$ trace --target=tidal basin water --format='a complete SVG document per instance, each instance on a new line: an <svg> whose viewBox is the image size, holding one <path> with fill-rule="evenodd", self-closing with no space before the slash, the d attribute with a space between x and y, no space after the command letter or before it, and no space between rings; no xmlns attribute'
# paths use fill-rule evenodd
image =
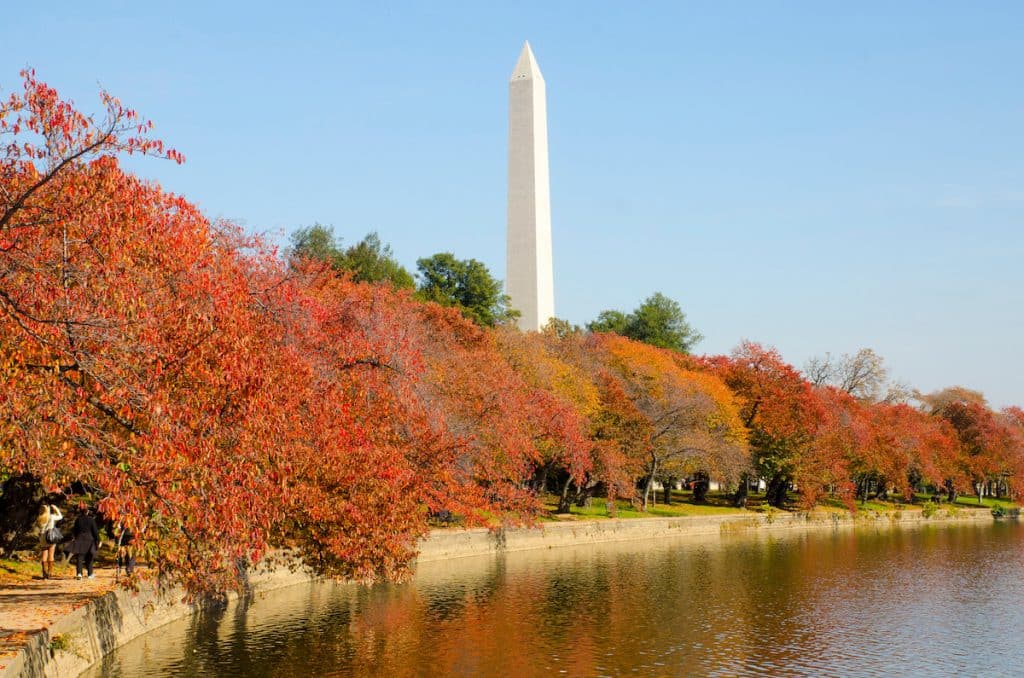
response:
<svg viewBox="0 0 1024 678"><path fill-rule="evenodd" d="M215 676L219 677L383 675L387 676L672 675L1024 675L1024 524L1000 523L893 529L868 528L746 534L623 543L464 559L421 565L412 583L370 587L325 583L294 586L214 614L176 622L132 642L95 667L87 676Z"/></svg>

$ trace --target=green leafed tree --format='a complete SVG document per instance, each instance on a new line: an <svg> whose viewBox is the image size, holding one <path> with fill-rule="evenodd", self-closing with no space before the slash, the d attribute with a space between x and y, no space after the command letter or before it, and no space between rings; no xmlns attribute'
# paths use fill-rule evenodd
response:
<svg viewBox="0 0 1024 678"><path fill-rule="evenodd" d="M518 313L509 308L509 297L502 292L502 283L491 275L485 265L475 259L459 260L451 253L445 252L417 260L419 281L418 292L422 299L461 309L465 316L482 326L494 326L504 321L517 317Z"/></svg>
<svg viewBox="0 0 1024 678"><path fill-rule="evenodd" d="M627 314L617 310L604 310L599 315L597 319L587 325L587 327L591 332L600 333L612 333L625 336L629 318Z"/></svg>
<svg viewBox="0 0 1024 678"><path fill-rule="evenodd" d="M641 303L639 307L629 314L616 310L606 310L601 312L596 320L588 324L587 327L591 332L614 333L655 346L687 353L704 337L687 322L685 315L677 302L660 293L656 292Z"/></svg>
<svg viewBox="0 0 1024 678"><path fill-rule="evenodd" d="M340 241L334 236L332 228L318 224L297 230L291 237L293 256L317 258L328 263L336 270L352 272L353 281L375 283L387 282L397 288L412 288L416 285L412 274L396 260L389 245L382 243L377 233L371 232L356 244L343 250Z"/></svg>
<svg viewBox="0 0 1024 678"><path fill-rule="evenodd" d="M416 285L412 274L395 260L390 246L381 242L376 232L368 234L362 241L344 251L343 267L354 272L354 280L362 282L389 282L397 288L412 288Z"/></svg>
<svg viewBox="0 0 1024 678"><path fill-rule="evenodd" d="M311 226L301 228L291 234L291 247L289 252L292 257L299 259L316 259L328 263L337 270L341 270L343 254L339 241L335 236L331 227L316 223Z"/></svg>

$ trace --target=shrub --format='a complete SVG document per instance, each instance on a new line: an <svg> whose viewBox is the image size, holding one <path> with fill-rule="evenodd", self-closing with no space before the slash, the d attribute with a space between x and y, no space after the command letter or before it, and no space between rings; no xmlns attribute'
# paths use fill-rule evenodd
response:
<svg viewBox="0 0 1024 678"><path fill-rule="evenodd" d="M68 634L56 634L51 639L49 645L51 652L61 651L65 651L69 650L71 646L70 637Z"/></svg>

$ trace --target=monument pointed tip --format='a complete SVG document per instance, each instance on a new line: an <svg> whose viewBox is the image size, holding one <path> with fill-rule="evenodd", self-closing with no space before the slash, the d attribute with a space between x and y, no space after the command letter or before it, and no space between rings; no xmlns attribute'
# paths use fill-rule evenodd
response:
<svg viewBox="0 0 1024 678"><path fill-rule="evenodd" d="M543 79L542 75L531 48L529 41L527 39L524 44L510 80L537 79Z"/></svg>

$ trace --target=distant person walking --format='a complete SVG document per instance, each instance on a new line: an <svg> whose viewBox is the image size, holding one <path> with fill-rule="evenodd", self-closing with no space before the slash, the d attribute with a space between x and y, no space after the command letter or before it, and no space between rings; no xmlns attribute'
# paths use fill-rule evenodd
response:
<svg viewBox="0 0 1024 678"><path fill-rule="evenodd" d="M85 568L89 579L94 579L93 566L93 561L98 552L100 539L98 527L95 519L92 515L90 510L87 506L80 515L76 518L73 529L73 540L70 546L69 553L76 556L76 578L81 579L83 575L83 567Z"/></svg>
<svg viewBox="0 0 1024 678"><path fill-rule="evenodd" d="M126 575L130 577L134 572L136 561L133 551L134 534L127 528L122 528L118 538L117 567L118 571L122 568L124 568Z"/></svg>
<svg viewBox="0 0 1024 678"><path fill-rule="evenodd" d="M63 513L54 505L49 505L44 503L40 508L36 521L36 525L39 532L41 557L42 579L50 579L53 575L53 567L56 545L63 540L63 535L55 524L63 519Z"/></svg>

